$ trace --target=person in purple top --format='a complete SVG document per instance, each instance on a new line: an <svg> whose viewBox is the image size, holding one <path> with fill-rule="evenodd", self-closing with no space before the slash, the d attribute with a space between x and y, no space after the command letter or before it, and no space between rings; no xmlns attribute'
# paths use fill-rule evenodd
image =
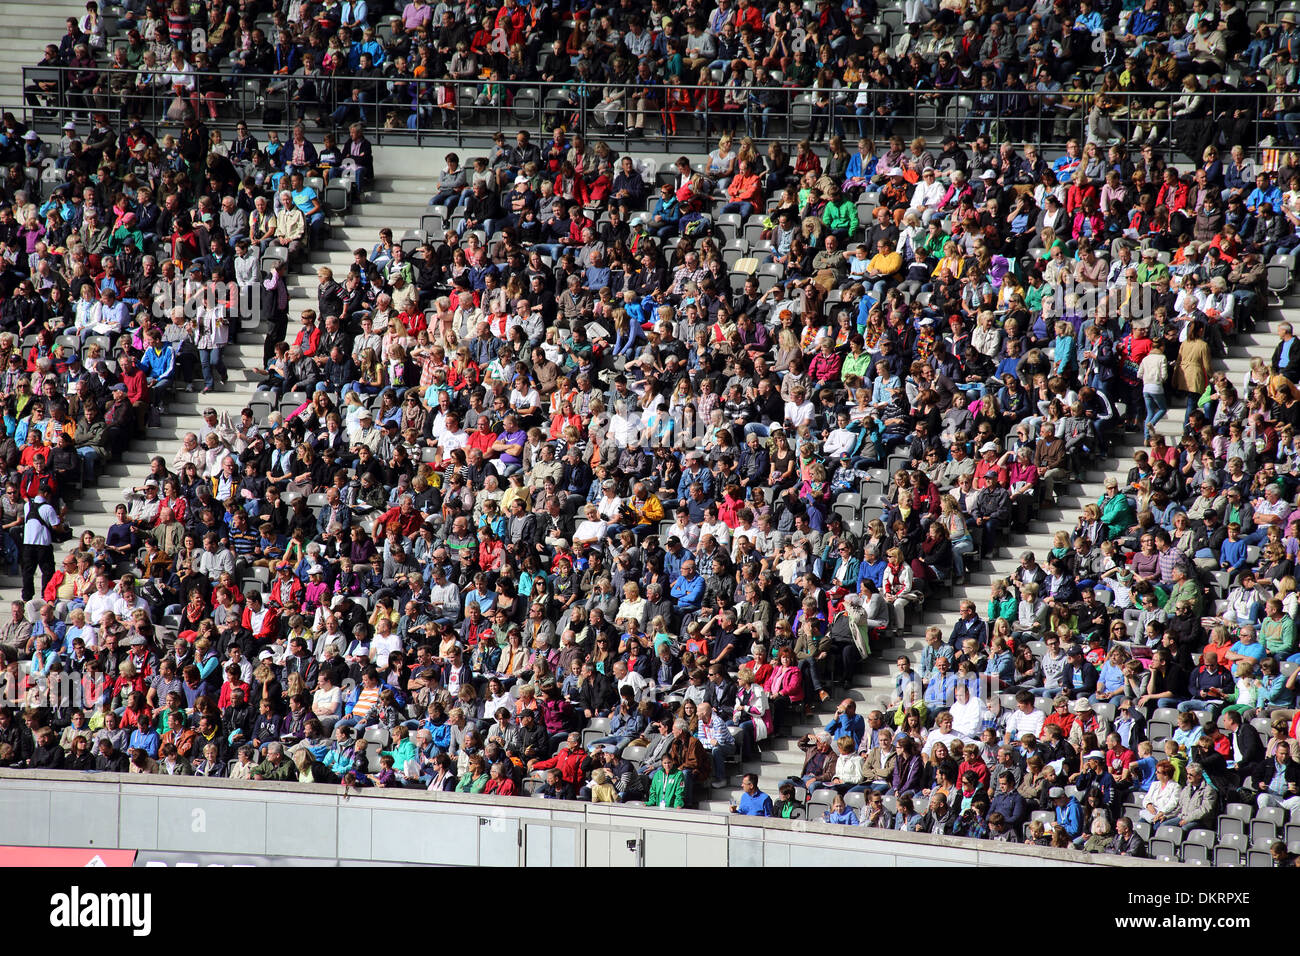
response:
<svg viewBox="0 0 1300 956"><path fill-rule="evenodd" d="M497 469L501 477L507 477L521 470L523 448L527 438L527 433L521 429L518 418L513 414L508 414L504 417L502 433L492 447L492 451L498 454Z"/></svg>

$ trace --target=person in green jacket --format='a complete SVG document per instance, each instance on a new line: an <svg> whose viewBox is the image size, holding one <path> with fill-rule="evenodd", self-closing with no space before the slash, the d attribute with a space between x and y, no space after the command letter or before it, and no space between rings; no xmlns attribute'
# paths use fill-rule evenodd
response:
<svg viewBox="0 0 1300 956"><path fill-rule="evenodd" d="M678 769L672 757L664 756L661 769L654 774L651 782L647 804L653 807L684 808L685 774Z"/></svg>
<svg viewBox="0 0 1300 956"><path fill-rule="evenodd" d="M270 742L266 748L266 758L251 770L251 780L295 780L297 776L296 768L292 761L286 759L282 745L278 742Z"/></svg>
<svg viewBox="0 0 1300 956"><path fill-rule="evenodd" d="M482 754L473 754L468 759L468 768L458 781L455 792L466 793L482 793L487 784L489 777L485 760Z"/></svg>
<svg viewBox="0 0 1300 956"><path fill-rule="evenodd" d="M1171 572L1174 583L1165 601L1163 606L1167 613L1174 614L1180 602L1186 602L1197 618L1201 615L1202 603L1202 594L1199 584L1191 575L1188 569L1183 564L1175 564Z"/></svg>
<svg viewBox="0 0 1300 956"><path fill-rule="evenodd" d="M143 236L141 232L136 226L137 218L134 213L127 213L123 218L122 224L115 229L110 236L109 243L109 248L115 254L122 251L127 242L131 242L136 250L143 249Z"/></svg>
<svg viewBox="0 0 1300 956"><path fill-rule="evenodd" d="M844 196L837 186L832 186L824 209L822 219L828 230L845 242L857 231L858 225L857 207L853 201Z"/></svg>
<svg viewBox="0 0 1300 956"><path fill-rule="evenodd" d="M865 340L861 334L855 334L850 339L850 351L844 358L840 374L842 380L846 382L852 377L856 377L865 381L869 376L874 360L869 352L865 352Z"/></svg>
<svg viewBox="0 0 1300 956"><path fill-rule="evenodd" d="M1284 613L1283 601L1273 598L1265 602L1265 615L1259 625L1259 636L1267 654L1283 660L1290 656L1295 650L1294 622L1290 616Z"/></svg>
<svg viewBox="0 0 1300 956"><path fill-rule="evenodd" d="M1120 537L1135 523L1135 516L1126 496L1119 491L1117 479L1112 476L1106 478L1104 494L1096 501L1101 510L1101 520L1107 529L1107 538L1112 539Z"/></svg>

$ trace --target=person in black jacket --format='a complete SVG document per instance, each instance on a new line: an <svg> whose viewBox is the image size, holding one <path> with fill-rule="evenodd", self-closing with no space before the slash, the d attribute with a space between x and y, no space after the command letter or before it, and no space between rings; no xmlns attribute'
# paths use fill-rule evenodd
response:
<svg viewBox="0 0 1300 956"><path fill-rule="evenodd" d="M95 758L93 769L98 772L107 772L126 773L128 769L128 763L126 755L115 748L111 740L102 737L99 742L98 753Z"/></svg>
<svg viewBox="0 0 1300 956"><path fill-rule="evenodd" d="M361 123L357 122L350 125L349 130L350 139L343 149L345 158L350 158L356 162L361 172L360 184L362 188L374 178L373 148L371 143L364 135L364 127Z"/></svg>
<svg viewBox="0 0 1300 956"><path fill-rule="evenodd" d="M87 737L80 736L73 738L73 745L70 751L66 754L64 762L63 769L81 771L90 771L96 769L96 757L91 751Z"/></svg>
<svg viewBox="0 0 1300 956"><path fill-rule="evenodd" d="M1068 659L1061 675L1062 693L1072 699L1089 697L1095 692L1099 677L1098 669L1083 656L1083 647L1078 644L1071 644L1067 651Z"/></svg>
<svg viewBox="0 0 1300 956"><path fill-rule="evenodd" d="M1277 332L1280 340L1273 353L1271 360L1271 367L1274 372L1281 374L1293 383L1300 382L1300 343L1293 334L1291 325L1286 322L1279 324Z"/></svg>
<svg viewBox="0 0 1300 956"><path fill-rule="evenodd" d="M236 686L231 693L231 704L222 714L222 731L225 737L233 742L246 742L250 737L256 713L244 698L244 689ZM228 674L232 670L236 672L233 679L238 679L238 665L230 665L227 669Z"/></svg>
<svg viewBox="0 0 1300 956"><path fill-rule="evenodd" d="M1247 778L1252 778L1257 788L1261 783L1261 777L1267 773L1264 746L1256 729L1248 723L1243 723L1241 715L1235 711L1229 710L1223 716L1223 725L1231 743L1231 758L1240 783L1244 783Z"/></svg>
<svg viewBox="0 0 1300 956"><path fill-rule="evenodd" d="M488 190L485 183L480 180L475 182L472 194L467 201L465 207L466 216L462 223L461 234L468 230L482 229L489 238L495 230L496 221L502 214L496 195Z"/></svg>
<svg viewBox="0 0 1300 956"><path fill-rule="evenodd" d="M709 669L709 679L704 692L704 702L709 703L724 720L730 720L733 716L736 704L737 690L736 684L728 678L724 667L719 664L712 664Z"/></svg>
<svg viewBox="0 0 1300 956"><path fill-rule="evenodd" d="M47 727L43 727L37 731L35 736L36 744L28 761L28 768L33 769L50 769L55 770L64 768L65 755L53 730Z"/></svg>
<svg viewBox="0 0 1300 956"><path fill-rule="evenodd" d="M600 673L590 662L583 666L579 682L578 699L575 707L583 712L586 719L605 716L615 707L618 701L617 691L613 680L609 675Z"/></svg>
<svg viewBox="0 0 1300 956"><path fill-rule="evenodd" d="M526 709L521 713L517 722L507 733L504 742L506 753L525 761L546 756L550 753L549 738L533 711Z"/></svg>

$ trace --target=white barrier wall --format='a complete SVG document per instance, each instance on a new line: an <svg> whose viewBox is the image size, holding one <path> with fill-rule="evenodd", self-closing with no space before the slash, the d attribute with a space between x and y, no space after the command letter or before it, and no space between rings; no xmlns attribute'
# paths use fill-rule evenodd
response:
<svg viewBox="0 0 1300 956"><path fill-rule="evenodd" d="M1155 866L1160 864L1045 849L789 821L525 798L494 798L405 790L364 790L344 797L339 787L131 775L0 770L0 845L43 846L137 850L140 864L215 863L411 864L505 866L893 866L921 865L986 866Z"/></svg>

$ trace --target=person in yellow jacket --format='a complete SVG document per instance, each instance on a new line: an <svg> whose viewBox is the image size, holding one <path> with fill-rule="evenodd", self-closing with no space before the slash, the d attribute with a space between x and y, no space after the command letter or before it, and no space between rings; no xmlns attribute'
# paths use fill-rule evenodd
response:
<svg viewBox="0 0 1300 956"><path fill-rule="evenodd" d="M648 493L645 484L638 481L633 487L633 495L624 505L635 516L636 522L633 530L639 536L646 534L657 528L664 517L664 509L661 501L654 493Z"/></svg>

